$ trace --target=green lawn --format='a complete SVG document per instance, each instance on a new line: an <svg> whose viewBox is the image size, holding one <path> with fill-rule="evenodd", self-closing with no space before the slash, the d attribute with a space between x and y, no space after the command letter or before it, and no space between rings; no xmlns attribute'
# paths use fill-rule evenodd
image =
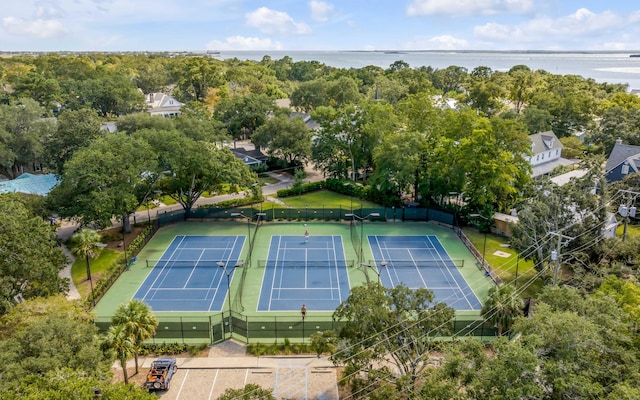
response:
<svg viewBox="0 0 640 400"><path fill-rule="evenodd" d="M636 226L628 225L627 230L627 238L632 239L630 238L635 238L640 236L640 226ZM624 229L624 223L622 223L617 227L616 232L617 237L621 238L623 237Z"/></svg>
<svg viewBox="0 0 640 400"><path fill-rule="evenodd" d="M91 259L90 264L93 282L95 284L101 273L105 271L118 257L121 253L117 252L117 251L105 248L100 251L100 253L96 259ZM90 285L87 279L86 264L86 259L76 259L71 270L71 277L80 294L84 298L90 293Z"/></svg>
<svg viewBox="0 0 640 400"><path fill-rule="evenodd" d="M514 281L516 277L516 270L518 275L517 284L519 288L537 274L532 260L519 259L516 252L509 247L500 246L510 243L507 238L489 233L486 236L486 250L484 247L485 235L474 228L467 227L463 229L464 232L481 254L484 253L487 262L505 282L509 283ZM523 291L522 296L527 297L531 296L538 292L543 286L543 281L537 278L527 289ZM499 251L510 255L508 257L504 257L494 254Z"/></svg>
<svg viewBox="0 0 640 400"><path fill-rule="evenodd" d="M266 184L275 184L279 182L279 180L270 176L266 174L259 174L258 176L258 180L260 185L263 186Z"/></svg>
<svg viewBox="0 0 640 400"><path fill-rule="evenodd" d="M323 190L304 194L299 196L295 196L280 198L278 198L288 206L294 208L303 208L307 206L315 208L331 208L358 209L362 207L367 208L375 208L380 207L380 205L353 197L347 196L329 191Z"/></svg>

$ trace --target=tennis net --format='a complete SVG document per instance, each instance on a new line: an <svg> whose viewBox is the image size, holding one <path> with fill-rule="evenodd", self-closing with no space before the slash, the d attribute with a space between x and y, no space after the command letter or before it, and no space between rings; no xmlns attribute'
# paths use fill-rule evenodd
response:
<svg viewBox="0 0 640 400"><path fill-rule="evenodd" d="M281 260L277 261L269 260L258 260L257 267L263 268L267 266L284 267L290 268L293 267L323 268L350 267L354 266L354 260L312 261L314 260Z"/></svg>
<svg viewBox="0 0 640 400"><path fill-rule="evenodd" d="M451 260L431 260L427 261L419 260L394 260L396 261L387 260L376 263L376 261L370 260L369 265L377 265L382 268L386 267L403 268L422 268L445 267L456 267L460 268L464 267L464 259Z"/></svg>
<svg viewBox="0 0 640 400"><path fill-rule="evenodd" d="M184 267L189 268L199 267L208 268L219 268L223 266L230 268L242 266L244 263L241 259L234 263L229 262L225 262L218 260L162 260L146 259L146 266L151 268L156 266L161 267L180 268Z"/></svg>

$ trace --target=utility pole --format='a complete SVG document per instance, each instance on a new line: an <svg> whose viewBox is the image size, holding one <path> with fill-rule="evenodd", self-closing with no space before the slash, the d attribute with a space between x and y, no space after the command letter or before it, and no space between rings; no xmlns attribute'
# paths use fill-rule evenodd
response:
<svg viewBox="0 0 640 400"><path fill-rule="evenodd" d="M550 232L551 235L558 235L558 240L556 249L551 252L551 260L555 262L554 271L553 281L553 285L556 286L557 284L559 271L560 267L561 251L561 247L564 239L566 241L564 245L575 238L564 235L558 232Z"/></svg>
<svg viewBox="0 0 640 400"><path fill-rule="evenodd" d="M623 241L626 241L629 220L629 216L635 218L636 214L636 207L632 205L634 204L636 199L640 194L640 192L633 191L629 190L620 190L620 192L624 193L626 199L624 204L619 205L618 212L624 219Z"/></svg>

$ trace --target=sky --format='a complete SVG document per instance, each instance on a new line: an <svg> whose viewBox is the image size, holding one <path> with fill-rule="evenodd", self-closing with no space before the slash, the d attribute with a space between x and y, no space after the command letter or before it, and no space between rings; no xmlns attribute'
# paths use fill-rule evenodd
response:
<svg viewBox="0 0 640 400"><path fill-rule="evenodd" d="M640 51L640 2L633 0L328 0L281 0L265 1L243 0L2 0L0 11L0 51L200 51L211 50L226 51L259 50L265 51L324 50L551 50Z"/></svg>

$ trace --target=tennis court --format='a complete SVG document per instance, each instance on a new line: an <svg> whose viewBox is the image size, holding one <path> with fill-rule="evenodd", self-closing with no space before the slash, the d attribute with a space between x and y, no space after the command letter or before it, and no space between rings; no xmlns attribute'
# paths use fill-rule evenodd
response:
<svg viewBox="0 0 640 400"><path fill-rule="evenodd" d="M433 292L436 301L445 303L456 310L481 310L481 303L458 269L464 265L461 261L453 261L435 235L424 236L367 236L375 260L371 267L376 269L382 285L389 288L394 287L401 283L412 289L427 288Z"/></svg>
<svg viewBox="0 0 640 400"><path fill-rule="evenodd" d="M151 262L149 266L153 268L133 297L139 299L150 305L153 311L220 311L225 301L228 281L232 280L246 236L185 236L181 235L174 238L159 260Z"/></svg>
<svg viewBox="0 0 640 400"><path fill-rule="evenodd" d="M342 237L337 235L317 236L312 236L307 240L302 236L287 236L275 235L271 237L267 260L258 264L264 264L265 269L258 304L258 311L299 311L303 304L311 311L333 311L343 301L348 297L350 290Z"/></svg>

